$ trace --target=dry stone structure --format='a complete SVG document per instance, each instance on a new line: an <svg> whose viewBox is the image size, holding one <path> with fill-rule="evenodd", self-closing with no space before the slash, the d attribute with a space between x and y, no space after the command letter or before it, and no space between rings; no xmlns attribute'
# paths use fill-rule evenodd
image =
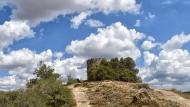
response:
<svg viewBox="0 0 190 107"><path fill-rule="evenodd" d="M87 61L87 74L89 74L92 70L89 69L94 69L100 64L103 59L104 58L93 58L88 60Z"/></svg>

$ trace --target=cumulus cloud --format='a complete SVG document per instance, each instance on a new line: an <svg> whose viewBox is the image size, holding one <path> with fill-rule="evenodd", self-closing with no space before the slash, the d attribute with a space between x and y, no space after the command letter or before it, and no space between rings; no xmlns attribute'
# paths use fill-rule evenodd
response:
<svg viewBox="0 0 190 107"><path fill-rule="evenodd" d="M91 19L87 20L87 22L85 24L91 27L95 27L95 28L99 27L103 27L104 25L101 21L93 19Z"/></svg>
<svg viewBox="0 0 190 107"><path fill-rule="evenodd" d="M10 53L6 54L2 52L0 52L0 68L5 71L7 71L10 76L6 77L0 78L0 90L4 90L7 89L7 90L20 88L21 87L25 87L25 84L27 80L33 77L34 77L33 74L34 70L37 66L40 61L43 61L47 63L49 62L50 64L52 57L52 52L49 50L43 52L38 54L30 50L26 49L22 49L15 51L11 51ZM9 84L6 84L7 83Z"/></svg>
<svg viewBox="0 0 190 107"><path fill-rule="evenodd" d="M55 1L49 0L1 0L0 3L0 8L6 5L10 6L13 10L10 21L6 21L3 25L0 25L0 50L7 47L12 44L13 44L14 41L17 41L25 38L34 36L34 32L30 28L33 27L41 23L42 22L46 22L50 21L54 19L60 15L67 15L76 13L80 15L74 17L71 21L73 24L71 25L75 28L76 28L90 15L99 12L103 12L104 14L108 14L114 12L127 12L137 14L140 8L140 5L136 3L136 0L83 0L53 0ZM90 12L88 11L92 11L92 13Z"/></svg>
<svg viewBox="0 0 190 107"><path fill-rule="evenodd" d="M145 50L149 50L159 45L159 43L154 43L153 41L149 40L145 40L141 46L141 48L143 48Z"/></svg>
<svg viewBox="0 0 190 107"><path fill-rule="evenodd" d="M139 74L145 82L149 83L157 87L162 88L176 88L184 91L188 91L190 88L188 85L190 76L190 53L188 50L180 48L184 45L183 44L188 42L189 41L188 39L190 36L190 35L186 35L182 34L183 35L176 35L169 40L164 44L161 46L163 47L161 51L160 51L158 55L148 52L144 52L145 67L144 65L143 69L142 67Z"/></svg>
<svg viewBox="0 0 190 107"><path fill-rule="evenodd" d="M46 22L50 21L54 19L58 16L60 15L64 15L76 13L80 13L86 11L93 11L94 13L99 12L103 12L104 14L108 14L114 12L118 12L118 11L122 12L126 12L135 14L139 13L140 5L136 3L136 0L53 0L55 1L49 0L8 0L10 5L11 4L14 5L16 7L13 12L12 18L15 19L24 20L28 20L30 24L35 25L40 23L41 22Z"/></svg>
<svg viewBox="0 0 190 107"><path fill-rule="evenodd" d="M4 77L0 78L0 91L9 91L14 90L16 85L16 81L15 76L6 76L8 77Z"/></svg>
<svg viewBox="0 0 190 107"><path fill-rule="evenodd" d="M129 29L123 25L119 22L117 22L103 29L98 29L98 33L89 35L86 39L79 41L78 40L74 41L69 45L67 47L66 52L70 52L69 53L74 56L70 58L63 58L63 53L61 52L54 52L54 53L50 50L45 51L40 53L37 53L28 49L22 49L5 53L2 51L0 51L0 68L3 70L8 72L9 76L1 77L0 80L0 90L11 90L16 89L21 87L25 87L26 81L31 78L34 77L33 73L39 62L42 61L49 65L53 66L55 68L55 72L60 74L63 80L66 80L67 76L70 75L75 78L84 79L82 80L86 79L86 59L90 57L104 57L108 58L117 57L131 57L135 59L139 58L141 54L140 51L136 45L136 42L141 39L145 35L143 34L138 32L133 29ZM5 83L10 82L10 85Z"/></svg>
<svg viewBox="0 0 190 107"><path fill-rule="evenodd" d="M91 57L89 58L98 57L112 58L115 57L131 57L135 59L135 60L141 56L141 55L140 51L136 45L136 41L140 39L144 36L142 33L140 33L133 29L129 29L123 25L119 22L117 22L103 29L98 29L98 33L96 34L91 34L86 38L83 40L76 40L71 42L71 43L66 49L67 52L72 54L76 56Z"/></svg>
<svg viewBox="0 0 190 107"><path fill-rule="evenodd" d="M182 47L183 45L184 44L190 41L190 33L189 35L185 35L183 32L182 34L173 36L170 40L169 40L163 45L162 46L163 49L168 50L178 49Z"/></svg>
<svg viewBox="0 0 190 107"><path fill-rule="evenodd" d="M150 51L146 51L142 54L144 54L144 57L145 61L144 62L145 66L149 66L155 61L158 59L157 56L152 53L148 52Z"/></svg>
<svg viewBox="0 0 190 107"><path fill-rule="evenodd" d="M55 52L54 54L54 58L59 59L61 59L62 58L64 54L61 52Z"/></svg>
<svg viewBox="0 0 190 107"><path fill-rule="evenodd" d="M73 78L77 78L82 80L86 80L87 79L86 68L86 58L79 57L73 56L74 57L64 59L62 60L55 60L53 63L53 67L55 68L55 72L59 73L61 75L62 79L67 79L67 76L72 76Z"/></svg>
<svg viewBox="0 0 190 107"><path fill-rule="evenodd" d="M26 87L25 86L27 81L32 78L35 77L33 73L34 73L36 67L38 67L39 62L42 61L46 64L51 66L55 68L55 72L60 74L64 82L65 81L66 81L68 75L70 75L75 78L78 78L82 80L85 80L87 76L86 75L86 58L78 57L74 56L70 58L63 59L63 53L59 52L55 52L54 54L51 50L44 51L40 53L37 53L28 49L21 49L19 50L9 52L11 53L6 53L0 52L0 66L1 70L8 72L9 75L8 76L0 77L0 91L6 91L13 90Z"/></svg>
<svg viewBox="0 0 190 107"><path fill-rule="evenodd" d="M2 25L0 25L0 50L7 47L8 46L12 44L13 44L14 41L16 41L26 38L33 37L34 35L34 33L30 28L25 21L7 21Z"/></svg>
<svg viewBox="0 0 190 107"><path fill-rule="evenodd" d="M72 25L70 26L76 29L84 22L87 17L91 15L91 12L82 12L77 16L73 17L71 20Z"/></svg>
<svg viewBox="0 0 190 107"><path fill-rule="evenodd" d="M18 41L22 39L35 36L31 28L43 22L48 22L53 20L61 15L76 14L80 14L72 19L73 24L76 28L92 13L87 13L90 11L94 14L100 12L105 14L109 14L115 12L125 12L134 14L138 13L140 9L140 5L136 3L136 0L52 0L10 0L0 0L0 9L5 5L9 6L13 9L12 11L11 20L3 23L5 24L0 25L0 68L8 72L9 76L1 77L0 80L0 90L5 90L16 89L22 87L24 87L26 82L29 78L33 77L33 72L39 61L43 61L51 65L55 66L57 72L61 74L64 78L65 73L72 72L76 72L71 74L78 78L85 79L85 68L84 66L85 58L79 56L74 56L74 57L62 60L63 53L53 53L49 50L39 53L26 49L21 49L16 51L12 51L8 53L3 53L3 49L9 46L15 42L13 41ZM134 45L132 42L128 44ZM138 50L135 51L139 54ZM132 33L136 31L131 31Z"/></svg>

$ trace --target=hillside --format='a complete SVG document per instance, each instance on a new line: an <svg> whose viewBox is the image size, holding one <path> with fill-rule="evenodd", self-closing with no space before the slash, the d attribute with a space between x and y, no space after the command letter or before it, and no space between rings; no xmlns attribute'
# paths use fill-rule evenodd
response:
<svg viewBox="0 0 190 107"><path fill-rule="evenodd" d="M145 84L137 83L132 83L113 81L102 81L100 82L87 82L74 84L69 86L69 87L72 91L75 99L77 103L77 107L190 107L190 100L187 99L171 91L162 90L154 89L149 88L149 86Z"/></svg>
<svg viewBox="0 0 190 107"><path fill-rule="evenodd" d="M75 79L70 76L68 76L67 84L63 84L63 82L60 78L60 75L54 72L54 70L51 66L41 63L39 67L35 69L34 73L36 76L36 78L31 79L27 82L25 90L18 90L6 92L0 92L0 107L190 107L190 96L189 92L184 93L174 90L169 91L165 90L151 89L148 84L143 84L139 77L137 76L138 70L136 67L135 62L130 58L121 58L119 59L115 58L110 60L102 59L91 59L87 61L87 73L88 77L86 81L82 81L78 79Z"/></svg>

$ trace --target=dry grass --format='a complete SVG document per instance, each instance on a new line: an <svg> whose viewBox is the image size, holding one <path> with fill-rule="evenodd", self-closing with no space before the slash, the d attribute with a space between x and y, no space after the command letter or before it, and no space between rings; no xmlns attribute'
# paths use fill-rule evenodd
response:
<svg viewBox="0 0 190 107"><path fill-rule="evenodd" d="M162 94L151 89L149 87L147 84L135 83L130 83L114 81L102 81L100 82L85 82L81 84L76 84L76 88L78 86L82 86L88 88L87 94L89 98L90 102L90 105L92 105L92 107L179 107L179 105L177 103L159 98L159 96L162 96Z"/></svg>
<svg viewBox="0 0 190 107"><path fill-rule="evenodd" d="M172 90L170 90L181 96L187 99L190 99L190 92L181 92L174 89Z"/></svg>
<svg viewBox="0 0 190 107"><path fill-rule="evenodd" d="M190 99L190 92L185 92L187 93L182 93L181 96L186 98L189 99Z"/></svg>

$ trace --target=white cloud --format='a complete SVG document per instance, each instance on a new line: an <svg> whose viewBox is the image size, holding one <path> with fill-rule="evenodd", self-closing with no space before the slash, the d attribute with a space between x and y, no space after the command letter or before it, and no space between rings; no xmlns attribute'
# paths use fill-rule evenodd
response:
<svg viewBox="0 0 190 107"><path fill-rule="evenodd" d="M86 19L87 17L91 15L91 12L82 12L77 16L73 17L71 20L72 26L71 24L72 28L73 28L77 29Z"/></svg>
<svg viewBox="0 0 190 107"><path fill-rule="evenodd" d="M33 37L34 35L34 33L30 28L25 21L7 21L2 25L0 25L0 50L7 47L8 46L12 44L13 44L14 41L16 41L26 38Z"/></svg>
<svg viewBox="0 0 190 107"><path fill-rule="evenodd" d="M127 12L135 14L139 13L140 5L136 3L136 0L95 0L91 2L94 2L95 5L94 5L97 10L101 11L106 14L108 14L112 12L116 12L120 11L123 12Z"/></svg>
<svg viewBox="0 0 190 107"><path fill-rule="evenodd" d="M7 90L15 89L23 87L25 87L25 84L27 80L33 77L34 77L33 74L34 70L37 66L37 64L41 61L43 61L47 63L51 62L52 56L52 52L49 50L43 52L38 54L30 50L26 49L20 49L22 50L12 51L10 53L6 54L2 52L0 52L0 68L8 72L10 76L6 77L0 78L0 90L5 90L3 89L7 88ZM10 84L5 84L8 83Z"/></svg>
<svg viewBox="0 0 190 107"><path fill-rule="evenodd" d="M54 53L50 50L45 51L40 53L37 53L28 49L22 49L14 51L7 53L0 51L0 68L3 70L8 72L9 76L1 77L0 80L0 90L12 90L20 88L25 87L26 81L34 76L33 74L34 70L37 66L40 61L44 61L45 63L54 67L56 72L60 74L63 80L67 79L67 75L71 75L76 78L82 79L86 79L86 59L90 57L104 57L108 58L115 57L125 57L129 56L135 59L139 58L141 54L140 55L140 51L136 45L136 42L144 36L142 33L137 32L133 29L128 29L123 25L119 22L117 22L103 29L98 29L98 33L96 34L92 34L84 40L78 41L74 41L70 44L72 45L67 46L67 52L69 52L74 56L70 58L63 59L63 53L59 52ZM10 84L5 84L8 83Z"/></svg>
<svg viewBox="0 0 190 107"><path fill-rule="evenodd" d="M140 27L141 25L141 20L136 20L136 23L133 25L136 27Z"/></svg>
<svg viewBox="0 0 190 107"><path fill-rule="evenodd" d="M91 19L87 20L87 22L85 24L91 27L95 27L95 28L99 27L103 27L104 25L101 21L93 19Z"/></svg>
<svg viewBox="0 0 190 107"><path fill-rule="evenodd" d="M15 76L8 76L6 77L0 78L0 91L10 91L15 89L16 83Z"/></svg>
<svg viewBox="0 0 190 107"><path fill-rule="evenodd" d="M160 44L156 43L152 42L154 41L149 40L145 40L141 46L141 48L143 48L145 50L149 50L157 46L158 45Z"/></svg>
<svg viewBox="0 0 190 107"><path fill-rule="evenodd" d="M12 44L16 41L29 37L33 37L34 33L30 27L35 26L43 22L51 21L60 15L65 15L77 13L81 13L73 19L73 22L76 27L80 25L90 14L86 14L84 13L91 10L94 14L100 12L107 14L114 12L126 12L135 14L139 13L140 5L136 3L136 0L77 0L32 0L5 0L0 2L0 7L7 5L14 7L13 10L10 21L6 21L3 25L0 25L0 50L5 48ZM84 58L76 57L60 60L63 54L59 53L53 53L49 50L43 52L38 54L30 50L26 49L21 49L16 51L12 51L6 54L4 52L0 51L0 68L8 72L10 76L6 77L0 78L0 89L3 90L15 89L17 88L24 87L27 79L33 77L33 72L39 61L44 61L49 64L56 66L57 71L63 75L64 75L64 72L76 72L75 77L84 79L85 68L84 65ZM63 69L57 69L59 68L59 64L63 65L61 67ZM56 57L56 60L52 61L52 57ZM8 82L9 84L4 84Z"/></svg>
<svg viewBox="0 0 190 107"><path fill-rule="evenodd" d="M162 88L176 88L184 91L188 91L190 88L190 86L186 85L189 83L190 79L190 53L188 50L180 48L182 47L184 43L187 43L190 36L190 35L186 35L182 34L184 35L176 35L169 40L164 44L162 45L163 49L160 51L158 55L148 52L144 52L145 67L144 65L143 69L142 67L139 74L145 82L149 83L157 87Z"/></svg>
<svg viewBox="0 0 190 107"><path fill-rule="evenodd" d="M56 59L61 59L62 58L64 54L61 52L56 52L55 51L54 56Z"/></svg>
<svg viewBox="0 0 190 107"><path fill-rule="evenodd" d="M0 69L8 71L9 76L3 77L0 78L0 90L4 90L3 91L16 89L25 86L26 81L34 76L33 72L40 60L46 63L55 67L55 71L61 75L64 80L69 74L76 78L86 79L86 59L90 57L104 57L108 58L117 57L131 57L135 59L135 60L141 56L140 51L136 44L144 35L138 32L133 29L129 29L123 25L119 21L103 29L98 29L98 34L92 34L83 40L77 40L68 45L66 51L74 56L70 58L62 59L64 53L58 52L53 53L51 50L49 50L39 53L26 49L16 50L18 51L12 51L9 53L0 52ZM180 89L185 91L189 89L190 73L190 51L183 49L181 49L184 44L190 41L190 35L180 34L173 37L160 47L163 49L157 55L147 51L143 52L144 58L144 67L141 68L139 74L143 80L143 81L153 85L153 86L161 88L175 88ZM149 36L147 41L155 42L155 39ZM15 34L20 34L21 29L20 32Z"/></svg>
<svg viewBox="0 0 190 107"><path fill-rule="evenodd" d="M94 13L99 12L103 12L104 14L108 14L114 12L126 12L135 14L139 13L140 5L136 3L136 0L52 0L27 0L8 0L10 5L10 3L16 7L13 12L12 18L14 19L23 20L28 20L31 25L36 25L40 23L41 22L46 22L50 21L54 19L58 16L60 15L64 15L76 13L79 13L87 11L93 11Z"/></svg>
<svg viewBox="0 0 190 107"><path fill-rule="evenodd" d="M150 36L149 37L148 35L147 40L155 42L153 41L156 41L154 37Z"/></svg>
<svg viewBox="0 0 190 107"><path fill-rule="evenodd" d="M35 26L41 23L42 22L46 22L50 21L54 19L60 15L65 15L69 14L80 13L79 16L75 16L71 21L73 22L73 27L76 28L92 13L88 11L92 11L93 13L102 12L106 14L119 11L124 12L134 13L134 14L138 13L139 9L140 9L140 5L136 3L136 0L107 0L109 1L101 0L53 0L55 1L49 0L1 0L0 3L0 8L3 6L7 5L11 6L13 10L10 21L6 21L3 25L0 25L0 50L6 48L10 45L14 43L14 41L17 41L25 38L34 36L34 32L31 30L31 26Z"/></svg>
<svg viewBox="0 0 190 107"><path fill-rule="evenodd" d="M131 57L135 59L135 60L141 56L141 55L140 51L136 45L136 41L140 39L144 36L142 33L140 33L133 29L129 29L123 25L119 22L117 22L103 29L98 29L98 33L96 34L91 34L86 38L83 40L76 40L71 42L71 43L66 49L67 52L72 54L76 56L80 56L89 58L96 57L103 57L107 58L120 57Z"/></svg>
<svg viewBox="0 0 190 107"><path fill-rule="evenodd" d="M188 35L186 35L182 33L183 34L173 36L173 37L164 44L162 46L163 49L168 50L178 49L182 47L183 45L184 44L188 42L190 42L190 34Z"/></svg>
<svg viewBox="0 0 190 107"><path fill-rule="evenodd" d="M145 66L148 66L152 64L154 60L155 61L158 59L156 55L153 54L148 51L146 51L142 54L144 54L144 60L145 58L144 62Z"/></svg>
<svg viewBox="0 0 190 107"><path fill-rule="evenodd" d="M70 58L62 59L64 53L58 52L53 53L51 50L44 51L40 53L37 53L28 49L21 49L19 50L9 52L11 53L6 53L0 52L0 69L4 71L8 72L9 75L8 76L0 77L0 91L6 91L13 90L26 87L25 86L27 81L32 78L35 77L33 73L34 73L35 69L38 65L40 61L42 61L47 64L54 67L55 68L55 72L60 74L63 80L66 80L67 76L70 75L75 78L78 78L83 80L86 79L86 59L81 57L75 57L75 56Z"/></svg>
<svg viewBox="0 0 190 107"><path fill-rule="evenodd" d="M65 60L55 60L53 63L54 69L55 67L55 72L59 73L61 75L62 79L66 79L68 75L73 76L71 77L77 78L82 80L86 80L87 75L86 72L86 60L85 58L73 56L74 57L63 59Z"/></svg>

